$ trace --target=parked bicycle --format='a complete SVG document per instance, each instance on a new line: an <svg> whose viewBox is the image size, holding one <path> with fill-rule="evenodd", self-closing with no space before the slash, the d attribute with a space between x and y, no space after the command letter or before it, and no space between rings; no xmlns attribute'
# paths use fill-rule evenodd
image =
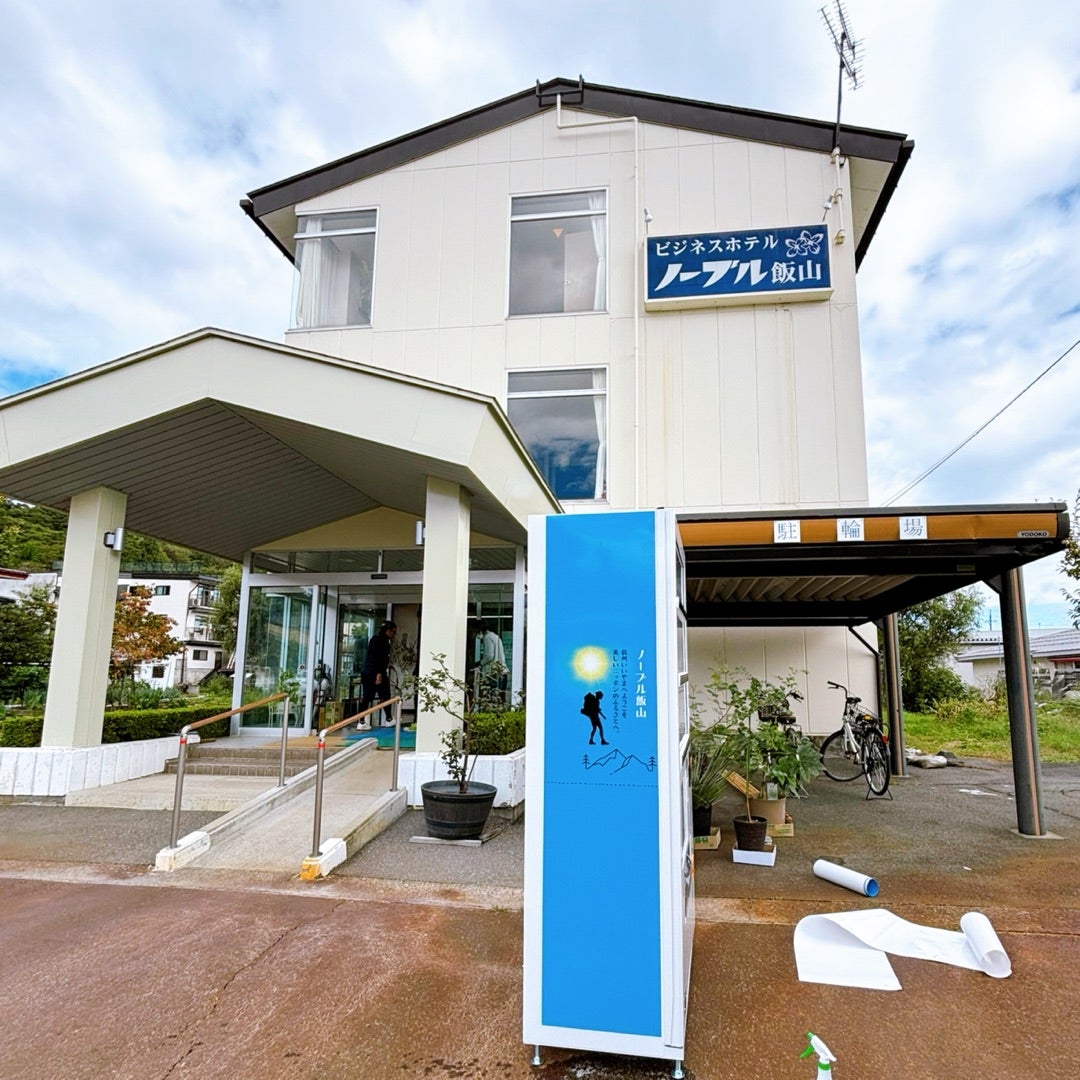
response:
<svg viewBox="0 0 1080 1080"><path fill-rule="evenodd" d="M890 772L887 747L879 719L860 706L861 698L849 693L847 686L828 680L828 687L844 691L845 701L841 727L825 739L821 747L823 770L827 776L836 781L847 782L865 775L870 793L880 797L888 791Z"/></svg>

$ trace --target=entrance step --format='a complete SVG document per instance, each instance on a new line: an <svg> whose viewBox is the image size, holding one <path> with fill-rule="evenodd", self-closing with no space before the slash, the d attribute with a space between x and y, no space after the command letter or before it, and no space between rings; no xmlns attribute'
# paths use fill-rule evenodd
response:
<svg viewBox="0 0 1080 1080"><path fill-rule="evenodd" d="M201 743L188 746L185 758L185 775L239 776L260 777L278 776L281 768L281 746L256 746L230 747L226 741ZM299 746L289 745L286 752L285 775L291 777L314 765L318 758L318 746ZM336 740L332 743L328 740L325 752L326 759L347 745L344 741ZM178 764L178 757L165 761L164 773L175 775Z"/></svg>

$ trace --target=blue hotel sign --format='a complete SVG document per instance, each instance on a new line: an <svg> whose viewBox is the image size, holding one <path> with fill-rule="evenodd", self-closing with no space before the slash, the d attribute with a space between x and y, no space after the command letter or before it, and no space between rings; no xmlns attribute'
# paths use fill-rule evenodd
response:
<svg viewBox="0 0 1080 1080"><path fill-rule="evenodd" d="M827 225L817 225L647 238L647 286L645 302L647 308L690 307L785 302L826 299L832 292L829 255L830 247Z"/></svg>

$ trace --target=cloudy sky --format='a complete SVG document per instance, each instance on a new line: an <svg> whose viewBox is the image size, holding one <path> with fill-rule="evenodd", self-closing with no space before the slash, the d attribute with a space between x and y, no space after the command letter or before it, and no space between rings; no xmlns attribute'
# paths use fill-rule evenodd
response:
<svg viewBox="0 0 1080 1080"><path fill-rule="evenodd" d="M828 120L836 114L836 56L814 0L712 1L334 0L0 0L0 207L0 396L209 324L277 341L288 323L292 270L237 207L247 191L557 76ZM1080 18L1073 0L903 0L847 0L850 26L864 44L863 86L844 92L844 122L906 133L916 150L859 275L872 504L884 504L985 423L1080 339ZM1080 480L1080 345L962 450L896 501L908 505L1075 500ZM1045 560L1025 572L1032 626L1066 625L1057 560Z"/></svg>

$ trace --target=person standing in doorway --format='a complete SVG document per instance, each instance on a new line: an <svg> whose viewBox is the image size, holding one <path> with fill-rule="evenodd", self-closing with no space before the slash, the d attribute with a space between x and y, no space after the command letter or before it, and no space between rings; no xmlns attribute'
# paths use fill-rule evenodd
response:
<svg viewBox="0 0 1080 1080"><path fill-rule="evenodd" d="M386 701L391 696L389 671L391 649L397 627L391 620L383 623L376 635L369 641L361 671L362 696L360 704L361 712L378 702ZM392 722L389 709L383 709L383 724L389 726ZM373 718L377 714L372 714L370 726L375 727ZM358 721L357 728L361 726L364 721Z"/></svg>
<svg viewBox="0 0 1080 1080"><path fill-rule="evenodd" d="M500 636L493 631L484 620L480 619L476 624L476 645L475 660L481 686L480 694L484 698L498 698L501 705L506 671L504 646Z"/></svg>

